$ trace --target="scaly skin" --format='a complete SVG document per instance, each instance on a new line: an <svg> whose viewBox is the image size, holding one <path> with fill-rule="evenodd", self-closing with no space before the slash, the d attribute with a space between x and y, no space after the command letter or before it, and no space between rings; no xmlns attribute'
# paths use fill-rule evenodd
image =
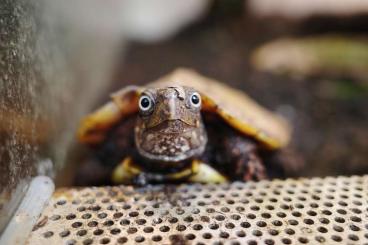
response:
<svg viewBox="0 0 368 245"><path fill-rule="evenodd" d="M258 152L258 144L252 139L241 134L237 131L223 122L217 115L208 113L204 117L209 142L205 152L201 157L202 161L211 163L212 166L226 176L231 180L241 180L245 181L252 180L260 180L266 178L267 176L266 170Z"/></svg>
<svg viewBox="0 0 368 245"><path fill-rule="evenodd" d="M111 175L115 167L120 164L127 157L131 157L135 163L143 170L140 174L132 178L129 182L133 184L142 185L150 183L171 182L171 183L184 181L186 179L170 180L165 177L168 174L182 171L189 167L191 160L182 161L178 162L174 165L168 165L164 162L156 162L139 155L136 149L134 142L133 129L135 125L136 116L133 116L123 121L109 132L105 141L101 144L95 147L94 152L96 154L83 164L76 178L79 185L102 185L111 184ZM239 134L237 131L227 125L217 115L207 114L203 117L208 135L208 141L205 152L197 158L202 162L207 163L229 180L243 180L243 181L264 179L267 175L263 164L257 152L257 145L254 140ZM119 183L127 182L120 179Z"/></svg>

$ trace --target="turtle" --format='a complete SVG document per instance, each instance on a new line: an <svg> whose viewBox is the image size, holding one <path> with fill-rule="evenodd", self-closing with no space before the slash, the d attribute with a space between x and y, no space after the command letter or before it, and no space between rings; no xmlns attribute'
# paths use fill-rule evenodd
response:
<svg viewBox="0 0 368 245"><path fill-rule="evenodd" d="M287 120L281 116L270 111L260 105L243 92L218 81L206 77L190 69L181 68L155 81L142 86L130 85L125 87L111 95L111 100L101 107L87 116L81 121L77 134L79 141L92 149L91 156L104 171L109 173L111 182L115 184L133 184L142 185L155 183L178 182L218 183L238 180L243 181L266 179L269 175L268 166L261 156L269 156L288 145L291 135L291 127ZM98 175L99 171L94 171L93 175Z"/></svg>

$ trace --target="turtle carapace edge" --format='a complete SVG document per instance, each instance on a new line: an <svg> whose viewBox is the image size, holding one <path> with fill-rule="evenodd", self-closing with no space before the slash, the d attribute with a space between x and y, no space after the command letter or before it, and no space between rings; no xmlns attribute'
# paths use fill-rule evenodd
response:
<svg viewBox="0 0 368 245"><path fill-rule="evenodd" d="M138 184L170 182L190 182L213 183L223 182L231 180L258 180L267 178L267 167L262 158L263 153L275 152L288 144L290 137L290 127L284 119L259 105L244 93L212 80L206 78L192 71L181 69L155 82L142 86L128 86L113 94L109 102L88 116L82 121L78 133L79 141L90 146L95 159L103 169L110 170L110 177L113 183L127 183Z"/></svg>

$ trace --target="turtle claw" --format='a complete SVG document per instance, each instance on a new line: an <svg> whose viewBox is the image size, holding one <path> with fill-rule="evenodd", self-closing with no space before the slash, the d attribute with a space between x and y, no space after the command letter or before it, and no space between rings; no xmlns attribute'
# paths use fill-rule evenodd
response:
<svg viewBox="0 0 368 245"><path fill-rule="evenodd" d="M133 178L132 182L134 185L141 186L146 186L149 182L147 177L145 173L141 173L139 174Z"/></svg>

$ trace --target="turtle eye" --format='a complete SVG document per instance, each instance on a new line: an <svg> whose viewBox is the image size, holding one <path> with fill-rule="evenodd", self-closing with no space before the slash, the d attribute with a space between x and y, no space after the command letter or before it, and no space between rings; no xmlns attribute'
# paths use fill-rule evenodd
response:
<svg viewBox="0 0 368 245"><path fill-rule="evenodd" d="M146 95L144 95L140 97L139 102L139 108L142 112L146 112L150 111L153 107L154 104L153 99Z"/></svg>
<svg viewBox="0 0 368 245"><path fill-rule="evenodd" d="M197 107L197 108L201 106L201 98L199 94L200 93L195 92L191 95L190 100L190 102L192 106Z"/></svg>

